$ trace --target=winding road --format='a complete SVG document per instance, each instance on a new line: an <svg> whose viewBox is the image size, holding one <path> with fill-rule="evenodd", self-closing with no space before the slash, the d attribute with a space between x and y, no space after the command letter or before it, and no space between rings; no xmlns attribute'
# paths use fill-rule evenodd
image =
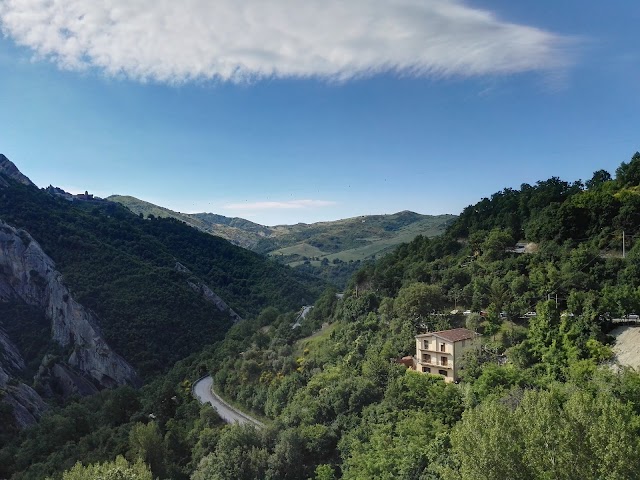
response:
<svg viewBox="0 0 640 480"><path fill-rule="evenodd" d="M212 389L213 381L212 376L205 376L196 382L193 386L193 395L202 403L209 403L215 408L219 416L227 423L251 424L259 428L264 426L262 423L243 412L230 405L217 395Z"/></svg>

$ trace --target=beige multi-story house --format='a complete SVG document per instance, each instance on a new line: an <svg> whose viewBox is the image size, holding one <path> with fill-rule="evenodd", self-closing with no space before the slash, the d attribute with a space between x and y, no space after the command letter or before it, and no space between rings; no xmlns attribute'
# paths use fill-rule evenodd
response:
<svg viewBox="0 0 640 480"><path fill-rule="evenodd" d="M458 375L463 363L463 355L471 349L476 349L480 347L480 335L465 328L457 328L448 330L427 333L416 336L416 353L415 362L416 370L421 372L442 375L446 382L453 382L458 380Z"/></svg>

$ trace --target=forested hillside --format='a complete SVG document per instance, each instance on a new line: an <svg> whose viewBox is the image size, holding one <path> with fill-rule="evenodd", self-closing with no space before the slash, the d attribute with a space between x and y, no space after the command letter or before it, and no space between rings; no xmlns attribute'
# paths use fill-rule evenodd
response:
<svg viewBox="0 0 640 480"><path fill-rule="evenodd" d="M293 316L271 308L231 328L223 342L176 366L169 374L138 394L126 389L105 393L104 404L92 398L57 412L45 425L22 434L0 451L0 463L7 458L6 474L25 479L70 468L77 459L90 463L113 461L118 454L144 460L156 477L182 479L360 479L364 478L449 480L560 479L634 479L640 470L640 375L622 366L613 369L609 319L640 311L640 249L634 239L640 223L634 212L640 185L640 153L611 177L600 171L589 182L565 182L555 179L499 193L468 208L443 236L431 239L419 237L354 275L345 296L339 300L334 289L325 291L299 329L292 329ZM394 359L415 354L415 335L424 331L464 326L482 334L483 348L466 356L461 383L446 383L438 376L408 370ZM188 397L189 381L206 371L212 372L216 389L231 400L266 419L267 427L220 426L211 410L201 409ZM54 447L52 432L65 433L66 448ZM99 434L86 429L83 422L102 424ZM527 250L513 248L518 240L528 244ZM622 228L627 243L622 257Z"/></svg>
<svg viewBox="0 0 640 480"><path fill-rule="evenodd" d="M640 167L640 154L636 153L629 164L623 163L617 171L615 181L607 172L599 171L587 182L567 182L555 178L532 185L523 184L520 190L507 189L466 208L443 237L435 239L419 238L396 249L393 253L357 274L354 283L374 287L377 292L394 297L402 287L414 282L422 282L438 286L447 303L463 305L476 311L493 306L493 314L506 310L510 318L515 318L534 308L538 301L557 297L559 308L578 313L588 304L603 316L620 316L640 309L636 290L639 285L637 236L640 229L640 178L629 173ZM516 242L527 243L529 250L516 252ZM623 259L623 232L626 258Z"/></svg>
<svg viewBox="0 0 640 480"><path fill-rule="evenodd" d="M67 201L33 187L10 182L12 186L0 189L0 218L12 225L27 230L54 260L76 299L85 306L96 312L100 320L100 326L110 345L134 365L143 375L162 371L178 360L221 338L232 323L228 313L222 312L205 297L202 285L206 285L222 298L241 316L251 316L268 306L294 310L314 299L319 291L320 283L256 254L235 246L224 240L198 231L174 219L142 219L116 203L106 202Z"/></svg>
<svg viewBox="0 0 640 480"><path fill-rule="evenodd" d="M640 443L640 375L626 369L613 370L606 366L612 355L608 319L640 311L640 251L632 239L640 224L634 214L640 180L629 174L640 167L640 155L635 154L630 163L621 165L613 180L603 171L587 182L563 182L556 178L502 192L469 207L441 238L418 238L355 275L346 296L340 302L325 294L316 306L315 326L330 320L326 333L300 340L281 329L257 330L252 339L253 347L240 358L220 357L221 365L214 367L216 385L228 396L273 419L278 436L266 434L248 444L242 427L229 428L222 433L216 448L199 466L193 478L233 478L228 443L238 446L238 456L250 454L254 461L244 465L241 476L263 478L348 478L456 479L637 478ZM415 353L414 335L426 331L466 326L483 334L483 349L468 357L461 384L445 384L440 377L406 370L390 360ZM517 240L535 244L525 251L513 248ZM626 233L626 256L622 258L622 228ZM462 316L463 307L477 312Z"/></svg>
<svg viewBox="0 0 640 480"><path fill-rule="evenodd" d="M516 239L526 238L532 241L553 241L557 243L568 241L576 243L599 240L601 248L608 248L611 238L617 234L621 241L621 233L625 230L632 235L636 233L640 223L640 153L636 153L628 163L623 162L615 173L615 180L605 169L594 172L592 178L586 181L565 182L556 177L532 185L523 184L519 190L505 189L464 210L448 234L454 237L467 237L475 232L501 228Z"/></svg>

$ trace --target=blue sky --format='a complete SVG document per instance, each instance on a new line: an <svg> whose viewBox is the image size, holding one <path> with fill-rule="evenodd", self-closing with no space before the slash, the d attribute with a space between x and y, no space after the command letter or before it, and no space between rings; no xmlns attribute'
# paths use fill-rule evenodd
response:
<svg viewBox="0 0 640 480"><path fill-rule="evenodd" d="M309 222L408 210L426 214L455 213L500 189L555 176L568 180L587 179L600 167L612 171L640 148L640 51L637 38L640 8L636 1L562 1L354 0L260 1L256 0L96 1L0 0L0 150L39 186L56 185L71 191L89 191L101 196L128 194L183 212L205 211L246 218L265 224Z"/></svg>

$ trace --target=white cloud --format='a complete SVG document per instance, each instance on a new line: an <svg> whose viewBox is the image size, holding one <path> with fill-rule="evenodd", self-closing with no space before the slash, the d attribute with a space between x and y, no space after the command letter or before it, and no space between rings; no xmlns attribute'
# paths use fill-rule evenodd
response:
<svg viewBox="0 0 640 480"><path fill-rule="evenodd" d="M0 25L4 34L19 44L32 48L38 56L50 59L65 69L96 68L110 75L172 83L208 79L239 82L266 77L317 77L340 80L390 71L419 76L506 74L525 71L555 69L568 63L563 47L568 39L534 27L510 23L496 17L493 13L468 6L460 0L94 0L0 0Z"/></svg>
<svg viewBox="0 0 640 480"><path fill-rule="evenodd" d="M228 204L222 207L228 210L246 210L250 211L257 210L271 210L294 209L312 208L321 207L333 206L337 204L336 202L322 200L300 199L301 200L279 201L270 201L254 202L234 203Z"/></svg>

